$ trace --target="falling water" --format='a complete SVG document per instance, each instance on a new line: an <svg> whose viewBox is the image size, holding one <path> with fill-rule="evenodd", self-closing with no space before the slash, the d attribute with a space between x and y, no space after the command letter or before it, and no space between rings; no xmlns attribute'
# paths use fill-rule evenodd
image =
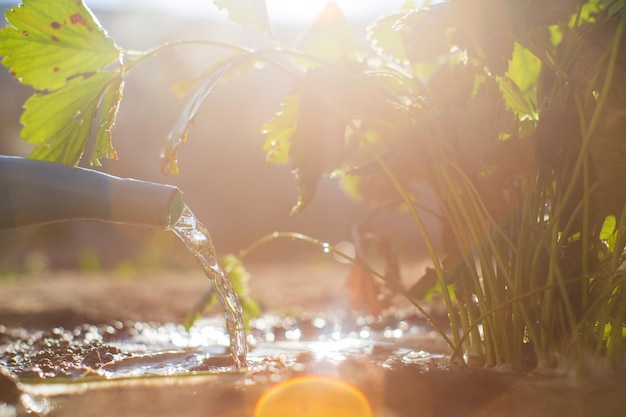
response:
<svg viewBox="0 0 626 417"><path fill-rule="evenodd" d="M242 307L239 299L233 288L230 280L218 261L217 255L210 236L207 230L196 218L190 209L185 206L180 219L170 228L185 244L202 266L207 277L211 280L219 300L225 310L226 327L229 334L231 352L236 368L242 368L247 366L247 350L246 337L242 313Z"/></svg>

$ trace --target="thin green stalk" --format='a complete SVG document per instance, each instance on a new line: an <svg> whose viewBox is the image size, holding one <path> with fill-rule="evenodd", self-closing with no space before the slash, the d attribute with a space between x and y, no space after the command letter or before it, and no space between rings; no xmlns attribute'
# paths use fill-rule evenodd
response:
<svg viewBox="0 0 626 417"><path fill-rule="evenodd" d="M472 229L475 222L464 209L464 205L460 198L460 193L452 193L456 198L454 199L456 204L453 210L454 215L448 217L455 220L452 226L460 250L463 255L462 260L470 277L463 276L456 278L462 280L462 287L465 293L463 297L468 306L466 310L467 319L462 322L462 329L466 329L469 323L472 323L475 317L472 307L472 294L475 294L479 299L479 308L484 308L485 301L484 296L480 287L480 280L472 250L472 243L477 241L476 232ZM480 338L480 334L476 330L471 338L470 345L475 347L472 350L477 354L491 358L491 352L484 352ZM467 281L471 276L473 291L469 287ZM466 233L470 233L468 237Z"/></svg>
<svg viewBox="0 0 626 417"><path fill-rule="evenodd" d="M440 260L429 234L421 217L413 205L410 197L391 168L382 157L371 142L367 139L357 127L350 121L348 125L372 154L394 186L405 203L420 232L434 267L438 281L441 287L441 291L448 313L454 341L458 343L460 336L451 295L448 290Z"/></svg>
<svg viewBox="0 0 626 417"><path fill-rule="evenodd" d="M574 208L569 218L567 223L565 224L560 232L562 238L570 236L570 231L574 225L576 221L577 216L583 212L585 202L582 199ZM596 183L591 186L589 190L589 194L591 195L597 190L598 184Z"/></svg>
<svg viewBox="0 0 626 417"><path fill-rule="evenodd" d="M624 298L624 288L623 284L615 288L614 294L617 294L615 305L614 317L610 320L611 327L611 331L608 336L606 344L606 352L605 356L613 365L617 365L617 359L624 354L624 335L623 337L624 320L626 317L626 301Z"/></svg>
<svg viewBox="0 0 626 417"><path fill-rule="evenodd" d="M626 244L626 205L625 203L617 220L613 250L609 262L609 276L596 278L605 284L599 297L597 303L604 298L608 299L602 305L599 313L596 318L598 325L595 332L596 342L596 354L606 358L615 365L617 357L624 352L624 343L622 333L623 324L626 320L626 306L623 299L626 286L626 276L623 271L619 271L619 267L623 261L624 248ZM611 324L612 330L606 341L603 340L604 334L604 328L607 323Z"/></svg>
<svg viewBox="0 0 626 417"><path fill-rule="evenodd" d="M481 340L480 331L476 325L470 332L470 336L467 351L468 359L472 359L472 356L476 356L480 360L485 361L486 364L491 365L493 361L490 349L486 349L489 345ZM473 292L466 279L461 278L461 286L463 293L463 301L458 308L464 310L460 317L465 318L463 325L463 329L468 329L471 324L476 323L476 314L473 307L472 293Z"/></svg>
<svg viewBox="0 0 626 417"><path fill-rule="evenodd" d="M269 54L285 55L306 60L321 66L328 66L328 62L315 56L296 50L280 46L273 46L258 50L255 50L230 43L204 39L188 39L168 42L164 43L146 51L142 51L124 50L122 60L127 69L129 70L139 65L149 59L157 56L163 52L181 47L190 46L203 46L214 47L233 51L241 54L252 55L256 55L260 58L268 59L268 64L273 62L267 58Z"/></svg>
<svg viewBox="0 0 626 417"><path fill-rule="evenodd" d="M513 284L511 290L512 296L519 295L525 288L524 282L528 281L528 289L533 289L535 280L529 276L530 272L534 269L534 258L532 249L528 247L529 243L535 244L533 232L537 222L536 198L531 203L530 198L526 199L522 198L521 206L519 216L519 229L517 232L517 250L511 257L512 267L512 280ZM514 304L511 309L513 330L512 331L514 335L522 335L522 337L514 341L513 351L515 360L521 360L522 356L522 347L524 331L528 332L530 340L536 340L535 330L529 318L530 312L525 306L521 304ZM514 319L517 317L523 317L523 321ZM530 194L522 191L522 196ZM533 304L532 302L528 305L532 310Z"/></svg>
<svg viewBox="0 0 626 417"><path fill-rule="evenodd" d="M550 340L553 338L551 324L555 311L554 300L554 290L550 289L543 294L542 309L541 317L547 323L548 327L543 329L540 335L541 339L540 345L542 349L547 349ZM555 285L554 270L554 265L558 264L557 251L558 233L556 226L554 225L559 223L555 220L552 224L552 228L547 232L550 233L550 238L548 254L549 255L546 284L551 287Z"/></svg>
<svg viewBox="0 0 626 417"><path fill-rule="evenodd" d="M465 185L470 192L467 193L468 201L473 208L474 212L479 214L480 220L474 223L482 227L482 231L478 233L485 238L478 241L487 243L490 249L490 253L493 257L503 273L503 279L509 287L512 286L511 276L507 267L508 262L504 261L500 255L502 251L498 249L491 231L486 224L488 221L494 231L493 235L501 237L506 243L508 248L514 253L518 250L511 240L492 217L488 210L484 205L475 187L459 167L453 164L453 168L461 175ZM493 271L491 265L489 270Z"/></svg>
<svg viewBox="0 0 626 417"><path fill-rule="evenodd" d="M251 244L237 253L238 258L243 259L258 248L278 239L286 239L299 240L316 246L320 248L326 253L333 254L342 258L353 264L357 264L365 269L367 272L380 279L390 288L408 300L429 323L442 338L452 351L457 347L449 338L444 330L439 326L422 306L406 292L406 290L393 281L387 280L385 276L374 269L366 263L334 247L326 242L320 240L301 233L293 232L281 232L275 231L259 238Z"/></svg>
<svg viewBox="0 0 626 417"><path fill-rule="evenodd" d="M493 306L483 314L481 314L473 324L462 334L461 343L462 343L470 336L470 332L477 326L487 317L495 313L496 311L505 309L516 303L520 303L528 299L538 295L543 295L548 291L558 289L558 283L551 283L553 284L548 284L535 288L524 293L511 298L500 304ZM458 347L452 352L452 357L458 356L460 353L460 347ZM583 279L582 277L577 280Z"/></svg>
<svg viewBox="0 0 626 417"><path fill-rule="evenodd" d="M606 74L597 104L594 110L587 130L583 134L581 149L570 178L578 178L581 172L583 163L592 138L603 114L603 112L615 73L615 65L619 51L619 47L626 20L626 15L622 14L612 40L608 65ZM559 215L565 210L567 202L570 200L575 188L576 181L571 181L566 189L559 209L556 214Z"/></svg>
<svg viewBox="0 0 626 417"><path fill-rule="evenodd" d="M502 254L517 252L511 246L509 238L503 231L495 236L503 236L506 242L504 246L496 243L490 229L486 227L485 220L489 215L472 185L462 172L456 170L461 176L463 186L459 192L450 193L456 203L455 208L463 216L462 228L467 228L475 243L482 274L482 285L477 273L474 274L475 292L481 312L505 300L504 286L498 288L499 279L491 259L495 259L500 275L504 277L504 281L510 290L512 285L511 278L508 268L508 262L503 261ZM504 320L508 313L497 313L482 322L487 360L501 363L502 359L500 355L504 352L508 355L509 337L511 330ZM448 182L448 189L456 189L455 183L445 170L442 170L442 175ZM530 321L526 311L521 311L521 317L530 327ZM512 334L523 334L522 329L518 331ZM475 230L477 225L481 230ZM498 227L493 220L494 227ZM468 188L462 192L464 187ZM488 294L492 295L486 299ZM515 306L517 312L519 307Z"/></svg>
<svg viewBox="0 0 626 417"><path fill-rule="evenodd" d="M442 208L445 213L455 237L459 250L463 256L463 261L473 283L473 293L468 288L465 281L463 287L465 293L464 300L470 300L474 292L479 299L478 307L484 309L486 302L480 284L480 279L472 252L472 242L480 242L480 238L475 230L474 226L481 222L482 218L477 218L466 209L470 206L465 203L462 197L465 193L457 188L454 182L448 174L444 164L437 164L438 171L430 181L432 187L438 191L438 199L444 203ZM481 347L480 334L475 332L469 342L470 346L474 346L475 353L485 356L490 362L493 356L490 345ZM473 313L469 307L460 311L461 329L465 330L475 317ZM485 323L485 330L484 334L488 335L493 327L492 321ZM488 352L482 352L486 348ZM445 197L453 197L448 199Z"/></svg>
<svg viewBox="0 0 626 417"><path fill-rule="evenodd" d="M475 292L479 300L479 306L482 312L492 306L504 302L504 293L497 286L499 280L494 268L492 259L495 259L499 271L510 291L512 284L511 278L508 268L508 262L504 261L502 255L510 252L515 253L516 249L512 245L510 238L503 232L492 218L480 199L472 183L456 165L452 163L453 171L460 175L462 187L460 192L451 193L456 204L455 206L465 221L464 225L472 236L472 240L476 243L476 248L482 274L482 286L477 274L475 278ZM486 353L488 361L502 362L501 354L504 352L509 355L507 348L502 345L510 346L509 339L511 330L505 322L506 313L499 312L482 321ZM496 243L491 231L484 222L490 220L493 229L500 229L494 236L502 236L506 244L504 248ZM448 183L448 189L456 189L455 183L444 169L441 174ZM530 319L524 310L521 316L530 327ZM487 294L491 295L487 298Z"/></svg>
<svg viewBox="0 0 626 417"><path fill-rule="evenodd" d="M471 182L461 170L455 165L453 165L469 189L468 196L470 204L469 207L474 207L473 212L477 212L480 217L479 221L468 219L468 224L477 224L483 227L483 231L479 233L485 238L483 239L474 239L481 244L478 247L478 253L481 260L481 264L485 266L483 269L483 281L495 298L494 301L497 303L504 301L497 296L499 293L495 286L497 280L495 272L489 258L493 256L503 279L510 291L515 286L508 268L510 260L510 256L514 256L518 250L510 239L493 219L490 215L488 211L484 206ZM495 243L490 231L486 226L484 219L488 220L496 232L495 236L501 236L506 243L504 250ZM528 312L520 306L515 306L515 314L520 314L523 321L529 329L532 329L532 324ZM492 327L496 329L506 328L505 322L498 326L496 323L497 317L493 317ZM486 253L482 246L483 242L487 242L489 249ZM505 255L509 260L508 262L503 259L502 254L506 254L510 251L512 255ZM519 328L513 334L523 334L523 329ZM496 344L496 352L507 349L502 349ZM499 343L494 338L493 343ZM463 211L463 204L461 203L461 209ZM494 305L490 303L487 305Z"/></svg>
<svg viewBox="0 0 626 417"><path fill-rule="evenodd" d="M557 248L557 243L553 241L554 249L550 254L551 258L550 263L549 276L554 276L554 281L556 281L558 289L562 298L562 302L558 303L557 307L564 308L566 317L562 319L557 318L559 329L565 330L569 330L573 345L577 348L580 348L580 343L578 343L579 336L575 330L577 327L575 315L572 303L568 293L566 279L563 275L561 270L558 266L560 261L557 257L560 252ZM566 319L568 323L562 322Z"/></svg>
<svg viewBox="0 0 626 417"><path fill-rule="evenodd" d="M581 242L582 246L581 273L582 276L586 276L589 271L589 259L590 237L591 230L590 229L590 202L591 198L590 191L590 176L589 159L588 157L584 159L583 166L583 197L582 202L583 206L582 215L582 221ZM584 279L581 283L581 307L582 311L585 311L588 304L589 281Z"/></svg>
<svg viewBox="0 0 626 417"><path fill-rule="evenodd" d="M415 208L409 195L389 165L375 148L374 146L352 121L348 121L347 126L353 131L374 157L392 183L404 202L419 230L430 257L433 262L433 266L441 286L441 291L449 316L453 337L456 344L459 338L459 332L457 326L452 299L445 283L444 273L436 250L424 223L421 217ZM334 103L330 103L334 108Z"/></svg>
<svg viewBox="0 0 626 417"><path fill-rule="evenodd" d="M181 40L169 42L159 45L147 51L142 51L124 50L122 54L122 62L126 68L127 73L147 60L153 58L166 51L184 46L203 46L216 47L233 51L243 54L260 54L259 52L243 47L228 43L203 39L191 39L187 40Z"/></svg>
<svg viewBox="0 0 626 417"><path fill-rule="evenodd" d="M511 240L494 219L482 200L479 198L479 194L472 182L458 165L453 163L451 165L452 169L458 173L463 180L465 186L472 192L467 194L471 199L471 203L476 206L475 210L484 216L484 221L480 223L485 225L485 221L492 225L495 234L501 237L509 246L511 250L515 250L515 246Z"/></svg>

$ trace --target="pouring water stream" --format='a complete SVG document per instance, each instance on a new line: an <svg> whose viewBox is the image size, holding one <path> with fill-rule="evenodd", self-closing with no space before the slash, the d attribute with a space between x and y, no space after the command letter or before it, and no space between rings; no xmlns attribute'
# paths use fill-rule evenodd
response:
<svg viewBox="0 0 626 417"><path fill-rule="evenodd" d="M219 263L218 258L209 233L203 224L199 222L190 209L185 205L178 220L170 229L184 242L186 246L194 255L201 265L205 273L212 283L219 301L225 310L226 327L229 335L231 354L236 367L241 368L247 367L247 349L245 329L243 320L241 303L226 273Z"/></svg>

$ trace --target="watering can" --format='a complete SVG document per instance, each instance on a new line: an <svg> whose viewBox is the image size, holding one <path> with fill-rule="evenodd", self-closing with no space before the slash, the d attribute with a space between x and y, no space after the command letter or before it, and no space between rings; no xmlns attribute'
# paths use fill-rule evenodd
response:
<svg viewBox="0 0 626 417"><path fill-rule="evenodd" d="M164 229L168 229L178 221L185 207L182 197L182 193L177 187L132 179L113 176L93 170L18 157L0 155L0 230L71 220L92 220L146 226Z"/></svg>

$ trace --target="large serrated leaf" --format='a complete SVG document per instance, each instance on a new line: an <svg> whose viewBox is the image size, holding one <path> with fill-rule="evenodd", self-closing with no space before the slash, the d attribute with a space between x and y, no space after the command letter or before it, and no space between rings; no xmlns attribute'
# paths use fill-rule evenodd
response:
<svg viewBox="0 0 626 417"><path fill-rule="evenodd" d="M511 110L517 114L519 119L521 119L529 117L534 120L537 118L537 113L535 108L532 103L515 82L507 77L502 77L497 80L505 101L507 108Z"/></svg>
<svg viewBox="0 0 626 417"><path fill-rule="evenodd" d="M121 95L122 80L120 72L106 71L89 76L72 78L65 87L49 93L36 93L26 101L21 119L23 125L22 136L24 140L38 145L31 154L33 158L49 160L75 166L80 160L87 146L87 141L93 126L97 125L98 131L91 158L92 164L99 165L99 157L116 157L110 142L110 130L115 120L116 111Z"/></svg>
<svg viewBox="0 0 626 417"><path fill-rule="evenodd" d="M529 50L517 42L514 48L513 56L509 63L508 69L505 75L499 79L500 87L503 93L507 106L521 117L527 116L533 119L537 117L536 113L537 105L537 93L536 89L541 69L541 61Z"/></svg>
<svg viewBox="0 0 626 417"><path fill-rule="evenodd" d="M116 81L109 84L106 88L103 95L99 113L96 122L96 136L90 160L91 165L100 166L101 164L99 158L104 157L110 159L117 159L117 154L112 145L111 134L111 129L114 125L119 107L122 97L123 86L124 82L120 76Z"/></svg>
<svg viewBox="0 0 626 417"><path fill-rule="evenodd" d="M341 168L349 149L347 145L347 134L356 135L353 129L360 129L351 122L356 121L364 126L374 111L380 115L384 110L380 103L386 103L387 97L379 84L373 83L364 75L360 66L349 64L323 69L308 70L305 79L294 85L291 94L298 95L299 114L297 126L290 139L289 155L292 169L297 178L299 194L298 200L291 213L296 213L304 209L312 200L317 186L322 177L332 173Z"/></svg>
<svg viewBox="0 0 626 417"><path fill-rule="evenodd" d="M408 34L408 29L404 28L399 28L395 26L396 22L405 16L409 13L405 11L391 14L380 18L367 28L368 38L378 53L388 55L399 61L406 61L407 57L406 46L405 42Z"/></svg>
<svg viewBox="0 0 626 417"><path fill-rule="evenodd" d="M119 50L112 39L108 37L96 19L85 6L82 0L24 0L21 5L6 12L6 18L9 24L0 31L0 55L5 55L2 64L10 69L11 73L23 83L32 86L38 90L54 90L64 86L69 78L78 75L97 71L119 59Z"/></svg>
<svg viewBox="0 0 626 417"><path fill-rule="evenodd" d="M355 102L363 103L354 99L354 81L343 74L323 70L315 69L308 72L305 81L295 85L292 94L299 95L299 110L300 114L297 127L291 138L291 143L289 153L291 160L291 167L297 179L299 194L297 204L292 210L292 214L299 212L309 204L315 193L316 187L323 175L331 172L339 166L343 155L347 115L356 107ZM331 108L323 97L332 97L338 108ZM316 92L312 91L311 86L315 86Z"/></svg>

